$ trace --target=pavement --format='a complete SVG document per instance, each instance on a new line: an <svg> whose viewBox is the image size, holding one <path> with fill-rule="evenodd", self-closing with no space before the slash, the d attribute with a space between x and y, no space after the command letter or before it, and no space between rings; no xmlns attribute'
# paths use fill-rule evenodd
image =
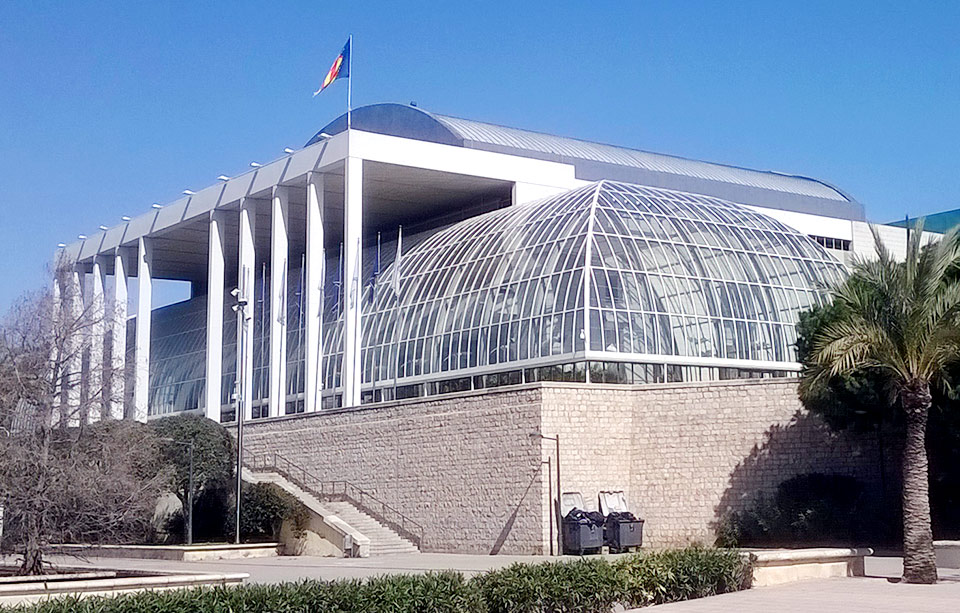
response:
<svg viewBox="0 0 960 613"><path fill-rule="evenodd" d="M738 613L841 613L960 613L960 569L940 569L940 582L933 586L908 585L896 582L902 571L901 558L890 556L872 556L865 560L866 577L813 580L778 586L759 588L737 593L652 607L665 613L709 613L734 611ZM359 559L307 557L284 557L196 562L95 558L83 560L66 556L58 556L50 560L62 566L79 567L103 567L150 570L197 572L248 572L251 583L275 583L309 578L322 579L362 578L397 573L415 573L449 569L470 575L518 562L531 563L558 559L545 556L502 556L418 553L393 555Z"/></svg>

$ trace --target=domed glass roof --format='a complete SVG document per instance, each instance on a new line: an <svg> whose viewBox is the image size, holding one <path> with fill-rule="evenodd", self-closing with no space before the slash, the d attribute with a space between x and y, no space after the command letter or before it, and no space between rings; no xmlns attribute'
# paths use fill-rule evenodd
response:
<svg viewBox="0 0 960 613"><path fill-rule="evenodd" d="M364 383L398 380L402 383L586 359L795 371L795 325L801 311L824 301L827 287L843 277L844 267L813 240L771 218L740 205L705 196L603 180L535 203L506 208L467 220L440 231L401 256L399 296L391 288L395 263L383 271L377 292L367 287L362 339ZM340 345L339 325L325 339L332 355ZM337 360L330 360L328 384L333 384Z"/></svg>

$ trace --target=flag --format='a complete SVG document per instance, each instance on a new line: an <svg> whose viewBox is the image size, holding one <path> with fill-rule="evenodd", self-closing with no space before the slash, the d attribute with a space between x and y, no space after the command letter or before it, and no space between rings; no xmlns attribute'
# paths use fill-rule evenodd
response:
<svg viewBox="0 0 960 613"><path fill-rule="evenodd" d="M377 244L373 269L371 273L370 284L373 291L371 300L375 302L375 292L381 270L381 233L377 232Z"/></svg>
<svg viewBox="0 0 960 613"><path fill-rule="evenodd" d="M395 295L399 296L400 292L400 272L402 249L402 226L400 226L398 230L398 237L396 250L396 254L393 266L394 266L393 272L392 285Z"/></svg>
<svg viewBox="0 0 960 613"><path fill-rule="evenodd" d="M341 295L343 271L343 245L341 242L337 267L337 277L333 284L336 290L336 316L339 318L341 311Z"/></svg>
<svg viewBox="0 0 960 613"><path fill-rule="evenodd" d="M350 73L351 40L349 37L340 53L334 61L325 77L324 78L320 87L313 95L317 95L339 78L344 77L349 77Z"/></svg>

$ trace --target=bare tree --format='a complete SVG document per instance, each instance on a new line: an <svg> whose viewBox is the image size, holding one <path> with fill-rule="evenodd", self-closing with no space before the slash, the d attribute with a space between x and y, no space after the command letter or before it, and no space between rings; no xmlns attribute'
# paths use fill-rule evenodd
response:
<svg viewBox="0 0 960 613"><path fill-rule="evenodd" d="M156 500L168 476L160 469L159 447L155 437L143 424L108 419L105 409L116 392L115 377L123 377L122 369L110 357L89 349L93 343L104 343L105 308L91 299L84 304L80 277L62 268L52 290L31 293L18 300L0 323L0 503L4 508L4 544L23 557L20 573L33 575L43 572L43 557L52 542L121 542L145 537Z"/></svg>

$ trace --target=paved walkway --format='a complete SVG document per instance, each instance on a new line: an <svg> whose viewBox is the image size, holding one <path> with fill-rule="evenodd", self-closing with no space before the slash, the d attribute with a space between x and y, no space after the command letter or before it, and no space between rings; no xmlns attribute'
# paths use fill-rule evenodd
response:
<svg viewBox="0 0 960 613"><path fill-rule="evenodd" d="M867 577L804 581L786 585L752 589L748 591L665 605L634 611L665 613L881 613L957 613L960 609L960 569L939 569L940 583L933 586L910 585L890 582L900 576L902 569L900 558L869 557L865 563Z"/></svg>
<svg viewBox="0 0 960 613"><path fill-rule="evenodd" d="M933 587L892 583L901 573L900 559L893 557L871 557L866 560L867 577L808 581L753 590L640 610L670 613L709 613L733 611L737 613L960 613L960 569L940 569L941 582ZM310 578L320 579L361 578L394 573L412 573L448 569L473 574L519 562L537 562L557 559L548 557L435 554L400 554L362 559L303 557L287 557L196 562L174 562L143 560L92 558L85 560L61 556L51 560L65 566L101 567L196 572L247 572L252 583L273 583Z"/></svg>

